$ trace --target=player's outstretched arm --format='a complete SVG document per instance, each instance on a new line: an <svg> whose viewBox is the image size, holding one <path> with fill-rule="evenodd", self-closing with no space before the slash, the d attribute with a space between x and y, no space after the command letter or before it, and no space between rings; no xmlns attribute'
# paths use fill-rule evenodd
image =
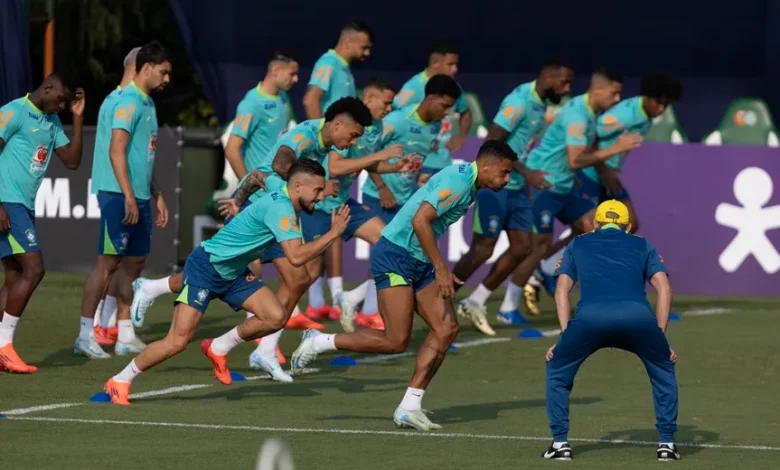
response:
<svg viewBox="0 0 780 470"><path fill-rule="evenodd" d="M640 134L632 134L624 133L619 137L617 142L611 146L594 151L583 145L568 145L566 146L569 163L572 169L576 170L601 163L618 154L624 153L636 148L641 144L643 139Z"/></svg>
<svg viewBox="0 0 780 470"><path fill-rule="evenodd" d="M237 207L241 207L248 199L253 194L258 190L265 187L265 181L267 176L264 172L255 169L241 182L233 198Z"/></svg>
<svg viewBox="0 0 780 470"><path fill-rule="evenodd" d="M290 168L295 161L297 161L297 155L293 149L283 144L277 151L272 162L272 170L284 179L286 180Z"/></svg>
<svg viewBox="0 0 780 470"><path fill-rule="evenodd" d="M350 212L349 207L344 205L333 212L332 217L331 228L327 233L312 241L305 243L299 238L281 242L280 245L286 257L294 267L301 267L322 253L335 241L341 237L345 230L350 219Z"/></svg>
<svg viewBox="0 0 780 470"><path fill-rule="evenodd" d="M390 159L403 156L403 146L399 144L394 144L375 153L356 159L349 159L337 152L333 151L329 152L328 158L329 166L328 170L331 177L338 177L360 172L361 170L375 169L377 165Z"/></svg>
<svg viewBox="0 0 780 470"><path fill-rule="evenodd" d="M75 170L79 168L81 162L83 146L82 142L83 132L83 115L85 104L84 91L80 88L76 90L74 99L71 103L71 111L73 115L73 120L72 125L73 133L72 138L69 143L60 146L56 146L58 139L63 142L67 142L61 128L56 131L63 135L55 135L55 152L66 167L71 170Z"/></svg>
<svg viewBox="0 0 780 470"><path fill-rule="evenodd" d="M657 294L656 307L655 315L657 320L658 325L665 333L667 328L671 306L672 298L672 290L668 275L664 272L658 272L651 277L650 282Z"/></svg>
<svg viewBox="0 0 780 470"><path fill-rule="evenodd" d="M436 279L439 289L439 296L443 298L453 298L455 293L454 283L463 284L449 270L438 248L432 225L433 221L439 217L437 210L427 201L422 203L412 219L412 225L421 247L423 251L429 259L434 268Z"/></svg>
<svg viewBox="0 0 780 470"><path fill-rule="evenodd" d="M555 300L557 314L560 326L562 331L565 331L571 316L571 308L569 296L570 291L574 285L574 280L566 274L560 274L557 280L555 294L554 298Z"/></svg>

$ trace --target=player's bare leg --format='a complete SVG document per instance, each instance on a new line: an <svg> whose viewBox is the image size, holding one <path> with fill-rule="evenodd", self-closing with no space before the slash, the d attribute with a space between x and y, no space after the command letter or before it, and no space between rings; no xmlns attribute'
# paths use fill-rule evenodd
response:
<svg viewBox="0 0 780 470"><path fill-rule="evenodd" d="M467 298L458 303L456 308L458 315L469 320L483 333L490 336L495 335L495 331L491 328L487 320L487 310L485 305L493 291L499 287L531 252L531 233L520 230L508 230L509 248L500 255L483 281ZM497 317L499 322L507 324L518 323L520 319L516 317L521 314L516 311L507 311L499 310Z"/></svg>
<svg viewBox="0 0 780 470"><path fill-rule="evenodd" d="M191 340L203 315L200 311L186 304L180 303L175 306L171 324L169 331L164 338L150 344L118 374L107 381L104 388L111 398L111 402L118 405L130 405L128 398L132 381L142 372L146 371L183 351Z"/></svg>
<svg viewBox="0 0 780 470"><path fill-rule="evenodd" d="M333 266L333 261L335 257L341 258L341 249L342 241L339 239L326 249L325 253L320 259L319 264L312 261L310 264L309 270L313 278L308 288L308 304L306 310L307 317L316 320L323 319L338 320L340 316L340 311L332 305L328 305L325 300L324 287L326 276L329 280L335 275L333 270L337 267L340 271L340 266ZM319 275L314 277L316 271Z"/></svg>
<svg viewBox="0 0 780 470"><path fill-rule="evenodd" d="M460 280L467 281L476 270L489 260L493 253L498 238L494 237L488 237L474 233L469 251L457 262L453 269L453 274ZM456 289L460 288L460 285L455 285Z"/></svg>
<svg viewBox="0 0 780 470"><path fill-rule="evenodd" d="M201 349L212 362L215 375L222 384L229 385L232 381L227 364L227 354L235 347L242 343L273 334L283 328L289 315L276 296L266 285L252 294L242 305L242 309L255 314L245 319L242 323L221 336L214 339L206 339L201 342ZM292 381L292 378L283 381Z"/></svg>
<svg viewBox="0 0 780 470"><path fill-rule="evenodd" d="M365 294L362 288L347 292L340 296L337 302L342 312L342 318L346 317L345 321L354 316L354 324L360 327L380 330L384 328L383 318L379 314L376 285L370 272L365 287ZM382 231L385 225L380 217L372 217L355 231L354 236L365 241L373 246L380 240ZM362 311L358 312L356 307L362 302L363 304Z"/></svg>
<svg viewBox="0 0 780 470"><path fill-rule="evenodd" d="M146 346L141 340L136 337L132 320L131 322L130 309L131 303L133 299L133 285L135 281L139 276L144 267L146 258L142 256L128 256L123 258L120 267L115 276L118 289L117 306L117 319L118 335L115 350L115 355L130 355L140 353Z"/></svg>
<svg viewBox="0 0 780 470"><path fill-rule="evenodd" d="M13 344L13 338L16 326L25 309L30 298L44 276L43 258L41 252L31 252L3 258L5 277L2 293L3 297L0 301L4 302L3 314L0 320L0 370L18 373L33 373L37 371L37 367L26 364L15 351Z"/></svg>
<svg viewBox="0 0 780 470"><path fill-rule="evenodd" d="M136 328L142 327L148 310L153 304L157 297L167 294L179 293L183 286L183 274L180 272L175 275L159 279L149 279L140 277L135 280L132 285L133 291L133 299L130 308L130 317L133 324Z"/></svg>
<svg viewBox="0 0 780 470"><path fill-rule="evenodd" d="M97 341L101 346L113 346L116 342L118 336L117 317L119 289L119 276L115 274L111 276L107 291L96 309L95 320L94 334Z"/></svg>

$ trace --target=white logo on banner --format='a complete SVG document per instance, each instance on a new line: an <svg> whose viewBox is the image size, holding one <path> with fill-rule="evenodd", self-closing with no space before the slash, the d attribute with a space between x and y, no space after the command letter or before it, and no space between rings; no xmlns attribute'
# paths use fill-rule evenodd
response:
<svg viewBox="0 0 780 470"><path fill-rule="evenodd" d="M66 178L44 178L36 195L35 206L36 218L82 219L86 216L89 219L97 219L101 217L96 195L90 194L91 188L91 178L88 182L87 189L87 202L86 206L79 204L71 205L70 179Z"/></svg>
<svg viewBox="0 0 780 470"><path fill-rule="evenodd" d="M767 236L766 232L780 227L780 205L769 207L762 207L770 201L773 191L773 183L769 174L761 168L751 166L741 171L734 180L733 190L736 199L742 206L723 203L718 206L715 213L716 223L737 230L737 234L720 255L719 260L720 266L727 272L735 272L750 255L754 256L765 272L771 275L780 270L780 255Z"/></svg>

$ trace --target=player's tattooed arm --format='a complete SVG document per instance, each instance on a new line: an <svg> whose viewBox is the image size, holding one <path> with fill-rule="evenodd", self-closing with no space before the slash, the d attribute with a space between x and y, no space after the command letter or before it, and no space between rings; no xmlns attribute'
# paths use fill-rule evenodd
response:
<svg viewBox="0 0 780 470"><path fill-rule="evenodd" d="M295 161L297 161L297 156L295 152L292 148L283 145L278 150L272 162L272 170L286 180L290 168Z"/></svg>
<svg viewBox="0 0 780 470"><path fill-rule="evenodd" d="M243 181L236 192L234 198L236 206L241 207L246 202L249 197L259 189L265 187L266 174L256 169L255 168Z"/></svg>

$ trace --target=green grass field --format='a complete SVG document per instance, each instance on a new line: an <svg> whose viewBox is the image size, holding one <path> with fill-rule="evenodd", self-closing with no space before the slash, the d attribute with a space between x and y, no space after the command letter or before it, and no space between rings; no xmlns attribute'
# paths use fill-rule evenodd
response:
<svg viewBox="0 0 780 470"><path fill-rule="evenodd" d="M135 380L134 394L190 385L194 387L136 399L130 408L88 402L108 378L127 364L127 357L93 362L73 356L71 347L77 333L83 275L49 274L32 300L14 341L22 358L42 368L35 376L0 375L0 411L59 404L71 405L9 414L0 423L0 469L254 469L259 447L268 437L279 437L291 445L297 469L503 469L556 467L565 463L544 461L538 456L550 442L544 403L544 352L556 339L516 340L517 328L499 329L504 341L470 345L450 354L425 396L424 406L435 413L433 419L445 427L437 433L398 432L391 419L413 369L413 358L408 357L341 368L327 365L332 356L324 356L314 365L322 370L285 385L256 379L225 387L216 382L196 343L184 353ZM776 301L679 297L673 307L684 319L670 325L669 338L680 357L677 370L680 389L679 443L685 443L680 469L777 468L780 463L780 409L776 398L780 385L780 347L776 338L780 325ZM649 382L639 359L621 351L604 350L589 359L580 371L572 396L572 441L577 469L655 468L655 430ZM242 317L217 301L203 320L197 339L222 334ZM152 308L140 336L148 343L167 332L173 297L162 299ZM251 378L260 374L247 368L248 344L231 353L231 368ZM544 301L547 313L536 322L541 330L558 328L549 297ZM301 332L289 331L282 338L282 349L288 356L298 344ZM458 342L464 344L484 338L466 324ZM410 350L414 351L426 332L418 322ZM720 314L700 315L714 308L726 310ZM501 296L496 294L490 310L495 311Z"/></svg>

